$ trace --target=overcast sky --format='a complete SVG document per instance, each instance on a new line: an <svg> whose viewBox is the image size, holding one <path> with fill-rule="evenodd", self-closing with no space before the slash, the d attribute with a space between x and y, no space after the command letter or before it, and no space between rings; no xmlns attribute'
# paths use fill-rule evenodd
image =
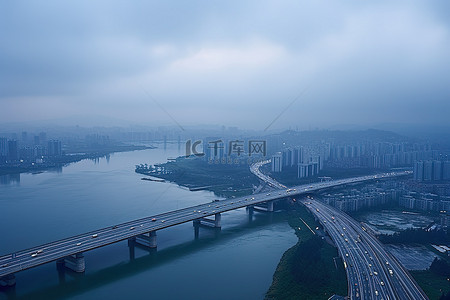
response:
<svg viewBox="0 0 450 300"><path fill-rule="evenodd" d="M0 123L6 122L99 116L149 124L176 125L174 120L183 126L208 123L264 130L279 114L285 111L272 126L278 128L290 126L304 128L310 126L322 128L339 124L418 123L450 125L450 1L266 1L78 1L3 1L0 5Z"/></svg>

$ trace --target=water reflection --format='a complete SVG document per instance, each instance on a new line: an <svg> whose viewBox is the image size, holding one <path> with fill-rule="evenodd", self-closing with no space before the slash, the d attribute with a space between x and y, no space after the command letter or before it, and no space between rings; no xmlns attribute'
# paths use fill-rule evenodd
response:
<svg viewBox="0 0 450 300"><path fill-rule="evenodd" d="M121 247L129 247L129 255L128 259L117 264L117 261L111 266L99 270L92 273L76 273L57 264L58 277L58 281L54 284L24 295L17 296L14 288L4 292L9 298L20 299L58 299L76 296L98 288L102 286L110 285L115 282L118 282L126 278L133 278L134 276L162 266L170 264L178 259L200 252L209 248L226 244L239 236L247 234L253 235L257 235L259 240L262 238L258 232L276 223L284 223L286 219L286 215L283 211L275 214L271 213L267 214L260 214L250 222L224 230L220 230L203 226L194 226L195 238L190 241L160 250L143 246L131 240L125 242L121 242Z"/></svg>
<svg viewBox="0 0 450 300"><path fill-rule="evenodd" d="M12 174L0 175L0 183L1 185L18 184L20 183L20 173L16 173L18 174Z"/></svg>

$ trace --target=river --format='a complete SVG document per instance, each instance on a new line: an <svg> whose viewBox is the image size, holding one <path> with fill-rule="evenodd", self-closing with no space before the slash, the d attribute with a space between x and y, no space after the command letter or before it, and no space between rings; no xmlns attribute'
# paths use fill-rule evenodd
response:
<svg viewBox="0 0 450 300"><path fill-rule="evenodd" d="M297 242L293 229L287 224L285 212L277 212L273 214L255 213L251 222L244 208L223 214L221 232L200 228L199 238L195 239L192 222L158 231L158 247L156 252L135 247L133 258L126 241L121 242L85 253L86 269L85 274L76 274L70 271L58 272L54 262L16 274L17 286L7 291L0 291L0 299L18 298L31 299L204 299L262 299L271 283L273 274L283 253ZM57 171L48 171L38 174L24 174L0 177L0 255L5 254L84 232L175 209L212 201L218 197L207 191L192 192L175 184L139 180L142 176L134 172L135 165L143 163L159 163L183 154L176 144L168 144L166 148L159 144L157 149L117 153L97 160L85 160L71 164Z"/></svg>

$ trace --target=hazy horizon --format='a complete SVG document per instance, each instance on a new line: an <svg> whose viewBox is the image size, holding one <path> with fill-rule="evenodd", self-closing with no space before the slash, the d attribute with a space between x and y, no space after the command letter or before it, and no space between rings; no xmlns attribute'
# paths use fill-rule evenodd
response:
<svg viewBox="0 0 450 300"><path fill-rule="evenodd" d="M51 1L46 3L14 2L3 4L0 24L0 124L59 120L71 125L103 122L105 126L131 124L175 126L183 127L201 124L215 124L255 130L290 128L294 129L358 127L382 127L388 124L443 127L448 126L450 62L450 23L446 13L450 8L446 1L421 2L417 1L381 1L376 3L284 1L256 1L215 3L198 1L186 3L154 2L135 2L131 5L118 1L93 3L85 1L73 3Z"/></svg>

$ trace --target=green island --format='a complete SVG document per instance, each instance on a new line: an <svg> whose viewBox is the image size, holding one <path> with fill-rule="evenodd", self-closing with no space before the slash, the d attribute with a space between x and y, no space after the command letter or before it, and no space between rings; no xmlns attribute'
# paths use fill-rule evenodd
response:
<svg viewBox="0 0 450 300"><path fill-rule="evenodd" d="M208 190L214 192L217 196L224 197L235 197L248 195L252 194L253 190L259 185L259 179L250 172L248 164L211 164L204 160L197 158L188 158L180 157L175 160L156 166L162 171L153 171L145 166L136 166L136 172L141 174L148 175L166 180L188 188L192 190Z"/></svg>
<svg viewBox="0 0 450 300"><path fill-rule="evenodd" d="M303 206L297 205L296 209L289 212L288 224L295 230L298 239L298 243L285 252L280 261L274 274L272 284L265 296L265 300L290 299L327 299L335 294L342 295L347 295L347 283L345 270L341 258L338 257L337 249L318 236L312 233L303 222L304 220L312 229L320 225L314 219L311 213Z"/></svg>

